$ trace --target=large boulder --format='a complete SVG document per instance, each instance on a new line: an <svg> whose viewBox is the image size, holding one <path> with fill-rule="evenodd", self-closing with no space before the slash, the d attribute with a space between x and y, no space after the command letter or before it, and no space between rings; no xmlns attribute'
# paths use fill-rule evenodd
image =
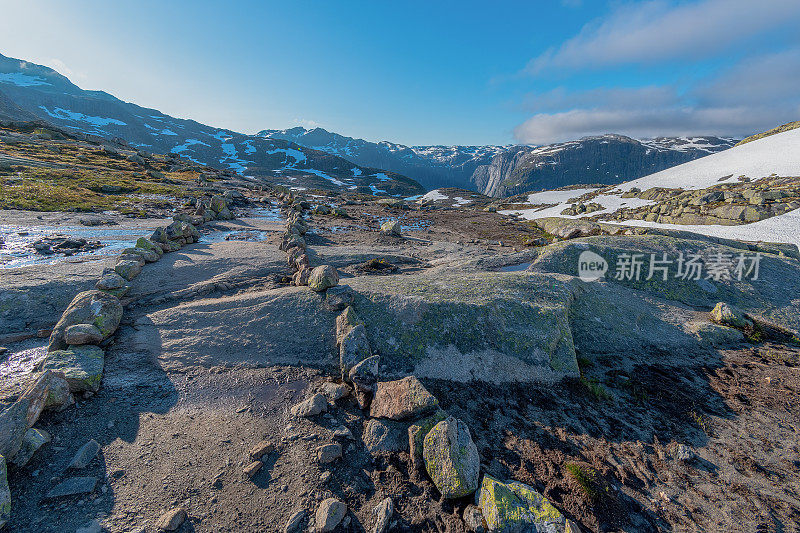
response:
<svg viewBox="0 0 800 533"><path fill-rule="evenodd" d="M484 475L480 487L479 491L476 495L476 504L480 507L484 519L490 531L511 533L538 532L561 533L567 531L567 520L547 499L531 487L515 481L503 483L488 475Z"/></svg>
<svg viewBox="0 0 800 533"><path fill-rule="evenodd" d="M95 392L99 389L103 374L104 364L104 353L102 349L93 345L84 345L80 346L68 346L67 349L49 352L42 365L42 370L51 370L63 373L71 392L79 392L88 391Z"/></svg>
<svg viewBox="0 0 800 533"><path fill-rule="evenodd" d="M741 329L752 325L751 321L745 317L743 313L738 309L723 302L718 302L710 313L710 317L713 322L720 325Z"/></svg>
<svg viewBox="0 0 800 533"><path fill-rule="evenodd" d="M118 298L99 290L90 290L78 294L69 305L52 331L49 342L48 351L61 350L69 346L65 339L66 329L77 324L89 324L94 326L100 331L103 341L115 332L119 325L123 312L122 306Z"/></svg>
<svg viewBox="0 0 800 533"><path fill-rule="evenodd" d="M464 421L451 417L435 425L424 438L423 454L426 470L443 497L447 499L458 498L469 495L476 491L478 487L480 468L480 460L476 446L472 440L469 429Z"/></svg>
<svg viewBox="0 0 800 533"><path fill-rule="evenodd" d="M114 265L114 271L125 280L130 281L140 274L142 270L142 263L133 260L121 259Z"/></svg>
<svg viewBox="0 0 800 533"><path fill-rule="evenodd" d="M29 428L24 435L20 449L10 460L15 466L20 467L25 466L39 449L51 440L49 433L44 430L33 428Z"/></svg>
<svg viewBox="0 0 800 533"><path fill-rule="evenodd" d="M360 276L347 280L355 294L353 308L365 323L368 339L373 351L381 354L381 363L391 372L403 372L419 376L465 382L480 380L489 382L524 381L554 382L566 376L579 376L578 365L570 327L570 307L575 297L575 288L562 278L514 272L477 272L439 270L435 272L397 276Z"/></svg>
<svg viewBox="0 0 800 533"><path fill-rule="evenodd" d="M395 420L401 420L418 418L436 410L439 405L438 401L419 381L414 375L398 380L378 383L376 392L370 408L370 416L374 418L387 418Z"/></svg>
<svg viewBox="0 0 800 533"><path fill-rule="evenodd" d="M320 292L334 286L338 285L339 277L337 270L332 265L322 265L312 269L311 273L308 280L308 286L316 292Z"/></svg>

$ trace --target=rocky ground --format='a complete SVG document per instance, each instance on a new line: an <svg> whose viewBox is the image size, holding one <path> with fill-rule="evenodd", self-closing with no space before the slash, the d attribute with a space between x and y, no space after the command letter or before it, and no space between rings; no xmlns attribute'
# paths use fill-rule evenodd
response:
<svg viewBox="0 0 800 533"><path fill-rule="evenodd" d="M12 505L7 531L159 531L161 526L181 531L326 531L326 523L338 531L476 531L483 527L473 490L448 495L433 457L418 457L409 444L408 429L433 412L420 401L399 417L401 387L382 398L380 388L414 374L447 414L462 422L453 431L475 443L475 477L522 482L549 500L561 520L553 530L610 531L787 531L800 520L798 377L798 260L769 253L763 264L764 283L683 284L583 283L574 278L574 252L711 250L727 244L657 235L596 235L569 230L550 244L561 229L522 223L494 213L479 199L459 206L389 201L307 192L290 203L306 202L304 248L311 266L330 265L337 270L343 305L331 303L334 295L291 284L294 271L287 263L285 222L241 217L243 207L233 209L234 220L210 220L200 228L228 236L259 232L260 239L202 239L165 254L131 279L119 328L103 342L105 368L99 390L75 394L77 404L60 411L45 410L34 427L52 436L24 466L8 465ZM42 321L17 325L6 340L5 368L25 355L37 361L45 356L47 341L36 337L36 330L51 328L74 295L101 275L108 262L96 261L75 273L73 263L54 263L45 273L26 267L3 272L2 288L37 287L60 275L65 282L48 288L65 300L58 311L35 300L17 304ZM370 407L354 374L343 384L336 322L347 302L363 322L368 355L379 353L378 390ZM719 300L740 308L747 317L739 329L712 324L708 313ZM73 496L53 496L54 487L75 477L94 478L92 487ZM2 388L7 405L19 396L25 380L18 374ZM77 469L68 467L79 450L93 439L99 445ZM319 414L293 408L318 394ZM384 223L400 220L400 236ZM241 188L253 203L262 196Z"/></svg>

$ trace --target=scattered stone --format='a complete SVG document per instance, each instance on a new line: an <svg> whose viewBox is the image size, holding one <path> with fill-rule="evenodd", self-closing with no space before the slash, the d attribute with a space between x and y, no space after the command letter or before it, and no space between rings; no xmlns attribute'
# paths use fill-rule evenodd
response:
<svg viewBox="0 0 800 533"><path fill-rule="evenodd" d="M315 523L318 532L325 533L333 531L343 520L347 512L347 508L345 504L339 500L334 498L327 498L320 503L315 515Z"/></svg>
<svg viewBox="0 0 800 533"><path fill-rule="evenodd" d="M263 462L259 460L255 460L243 468L243 472L247 477L252 479L258 472L263 466Z"/></svg>
<svg viewBox="0 0 800 533"><path fill-rule="evenodd" d="M453 417L449 417L435 426L424 438L423 455L427 472L444 498L449 499L466 496L476 491L478 487L480 468L480 461L476 445L472 440L469 429L465 423Z"/></svg>
<svg viewBox="0 0 800 533"><path fill-rule="evenodd" d="M321 385L322 392L330 402L335 402L349 395L351 390L350 387L343 383L326 382Z"/></svg>
<svg viewBox="0 0 800 533"><path fill-rule="evenodd" d="M317 457L320 463L325 464L333 462L342 457L342 446L339 444L328 444L317 447L316 452Z"/></svg>
<svg viewBox="0 0 800 533"><path fill-rule="evenodd" d="M80 448L76 453L67 467L73 469L83 469L94 459L102 447L93 439L91 439Z"/></svg>
<svg viewBox="0 0 800 533"><path fill-rule="evenodd" d="M408 436L409 450L412 466L416 469L420 469L424 463L423 456L424 438L434 426L448 417L447 413L439 408L433 415L420 420L408 427Z"/></svg>
<svg viewBox="0 0 800 533"><path fill-rule="evenodd" d="M187 516L185 509L181 508L175 508L164 513L158 518L155 524L156 528L161 531L176 531L183 523L186 520Z"/></svg>
<svg viewBox="0 0 800 533"><path fill-rule="evenodd" d="M356 398L360 408L365 409L368 407L377 387L378 377L378 372L380 356L376 355L365 359L351 368L348 377L350 381L354 386Z"/></svg>
<svg viewBox="0 0 800 533"><path fill-rule="evenodd" d="M329 404L325 397L321 394L314 394L313 396L302 402L294 406L291 411L292 415L296 417L312 417L324 412L327 412Z"/></svg>
<svg viewBox="0 0 800 533"><path fill-rule="evenodd" d="M123 260L118 261L114 267L115 272L128 281L130 281L140 274L142 270L142 266L138 261L122 259Z"/></svg>
<svg viewBox="0 0 800 533"><path fill-rule="evenodd" d="M83 291L76 295L61 317L51 333L48 348L49 352L65 349L68 345L64 338L67 327L77 324L91 324L98 328L105 339L114 333L118 327L123 313L122 306L118 298L98 290Z"/></svg>
<svg viewBox="0 0 800 533"><path fill-rule="evenodd" d="M566 519L547 499L531 487L515 481L507 483L502 483L488 475L484 475L476 500L486 523L489 531L543 531L562 532L566 530Z"/></svg>
<svg viewBox="0 0 800 533"><path fill-rule="evenodd" d="M354 294L352 288L348 285L339 285L329 288L326 292L326 304L332 309L338 311L350 306L353 302L354 298Z"/></svg>
<svg viewBox="0 0 800 533"><path fill-rule="evenodd" d="M92 476L86 477L75 477L66 479L51 489L46 495L46 499L53 499L81 494L91 493L95 488L99 478Z"/></svg>
<svg viewBox="0 0 800 533"><path fill-rule="evenodd" d="M275 451L275 446L272 442L268 441L261 441L255 445L250 449L249 454L250 459L254 461L259 460L265 455L269 454Z"/></svg>
<svg viewBox="0 0 800 533"><path fill-rule="evenodd" d="M332 265L322 265L312 269L308 281L308 286L317 293L339 284L339 276L337 271Z"/></svg>
<svg viewBox="0 0 800 533"><path fill-rule="evenodd" d="M385 533L387 530L394 512L394 505L391 498L387 497L379 503L376 506L373 510L373 516L376 518L372 529L372 533Z"/></svg>
<svg viewBox="0 0 800 533"><path fill-rule="evenodd" d="M47 371L49 384L46 398L44 408L60 411L75 403L74 398L70 390L69 385L63 374L59 372Z"/></svg>
<svg viewBox="0 0 800 533"><path fill-rule="evenodd" d="M693 460L696 456L693 450L688 446L684 444L678 444L676 450L676 459L685 462L689 462Z"/></svg>
<svg viewBox="0 0 800 533"><path fill-rule="evenodd" d="M20 467L25 466L40 448L51 440L49 433L44 430L35 428L29 428L24 435L20 449L10 460L15 466Z"/></svg>
<svg viewBox="0 0 800 533"><path fill-rule="evenodd" d="M70 345L99 344L103 339L103 335L97 327L91 324L76 324L66 328L65 333L65 342Z"/></svg>
<svg viewBox="0 0 800 533"><path fill-rule="evenodd" d="M58 350L49 352L42 366L42 370L53 370L63 373L71 392L77 392L88 391L95 392L99 389L103 374L104 362L104 353L102 349L93 345L83 345L81 346L70 346L65 350Z"/></svg>
<svg viewBox="0 0 800 533"><path fill-rule="evenodd" d="M415 376L409 376L399 380L378 383L376 393L371 405L370 416L377 418L389 418L395 420L401 420L423 416L428 413L434 411L439 405L438 400L428 392Z"/></svg>
<svg viewBox="0 0 800 533"><path fill-rule="evenodd" d="M390 220L383 223L380 228L380 232L385 235L397 236L401 236L401 225L399 221L395 220Z"/></svg>
<svg viewBox="0 0 800 533"><path fill-rule="evenodd" d="M297 533L302 531L302 525L308 513L304 510L300 510L291 515L286 524L284 528L284 533Z"/></svg>
<svg viewBox="0 0 800 533"><path fill-rule="evenodd" d="M6 461L3 455L0 455L0 528L1 530L11 517L11 496L7 478L7 468Z"/></svg>
<svg viewBox="0 0 800 533"><path fill-rule="evenodd" d="M349 377L349 372L353 367L371 356L371 352L369 342L367 338L365 326L360 323L350 329L343 337L339 347L340 369L343 377L345 376Z"/></svg>
<svg viewBox="0 0 800 533"><path fill-rule="evenodd" d="M395 453L408 450L407 428L404 424L387 420L369 419L365 423L362 439L366 448L372 453L379 452Z"/></svg>
<svg viewBox="0 0 800 533"><path fill-rule="evenodd" d="M752 322L744 316L742 312L736 308L724 302L718 302L710 314L710 317L713 322L722 325L741 329L752 325Z"/></svg>
<svg viewBox="0 0 800 533"><path fill-rule="evenodd" d="M354 438L350 429L345 426L340 426L333 431L333 435L335 438L346 439L352 439Z"/></svg>
<svg viewBox="0 0 800 533"><path fill-rule="evenodd" d="M483 517L481 509L475 505L469 504L465 509L462 516L465 524L468 530L475 533L486 533L488 528L486 523Z"/></svg>
<svg viewBox="0 0 800 533"><path fill-rule="evenodd" d="M358 317L352 307L348 306L336 319L336 324L337 344L340 344L344 336L355 326L363 323Z"/></svg>

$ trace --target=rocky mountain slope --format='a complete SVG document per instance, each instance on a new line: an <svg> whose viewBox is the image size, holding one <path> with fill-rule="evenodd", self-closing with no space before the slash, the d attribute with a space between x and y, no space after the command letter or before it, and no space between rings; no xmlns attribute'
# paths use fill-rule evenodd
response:
<svg viewBox="0 0 800 533"><path fill-rule="evenodd" d="M108 139L120 138L139 150L155 153L173 153L196 163L264 179L271 182L297 188L315 188L331 190L347 190L376 195L410 196L424 191L416 182L396 173L359 165L326 152L316 151L284 140L250 136L201 124L192 120L177 119L155 110L124 102L105 92L83 90L50 68L0 55L0 119L22 121L38 119L63 128Z"/></svg>
<svg viewBox="0 0 800 533"><path fill-rule="evenodd" d="M524 145L506 146L407 146L386 141L376 143L344 136L320 128L310 129L299 127L285 130L263 130L256 135L267 138L288 140L313 149L341 156L360 164L389 169L412 177L428 189L444 187L460 187L497 197L505 197L524 192L551 189L579 183L613 184L647 175L733 146L736 140L714 137L679 137L638 140L618 135L607 135L538 147Z"/></svg>

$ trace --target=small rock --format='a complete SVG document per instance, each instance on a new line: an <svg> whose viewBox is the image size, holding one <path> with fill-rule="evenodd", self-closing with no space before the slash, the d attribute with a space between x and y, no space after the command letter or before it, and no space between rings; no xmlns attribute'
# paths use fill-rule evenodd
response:
<svg viewBox="0 0 800 533"><path fill-rule="evenodd" d="M445 499L459 498L473 493L478 487L480 468L480 461L476 445L472 440L469 429L465 423L455 417L450 417L434 426L424 439L423 456L427 472L442 495Z"/></svg>
<svg viewBox="0 0 800 533"><path fill-rule="evenodd" d="M385 420L374 419L370 419L365 422L363 435L362 439L366 448L372 453L379 452L387 452L391 453L409 450L408 449L407 429L404 424Z"/></svg>
<svg viewBox="0 0 800 533"><path fill-rule="evenodd" d="M92 439L86 443L78 450L69 464L67 468L74 469L83 469L91 462L101 449L100 445L93 439Z"/></svg>
<svg viewBox="0 0 800 533"><path fill-rule="evenodd" d="M103 340L103 335L99 329L95 326L90 324L76 324L66 328L64 338L68 345L74 345L97 344Z"/></svg>
<svg viewBox="0 0 800 533"><path fill-rule="evenodd" d="M257 460L252 462L248 465L243 468L243 473L249 478L253 478L257 473L263 466L263 463L259 460Z"/></svg>
<svg viewBox="0 0 800 533"><path fill-rule="evenodd" d="M416 377L410 376L399 380L387 382L379 382L370 410L370 416L377 418L381 417L399 420L422 416L437 409L439 405L438 400L426 390Z"/></svg>
<svg viewBox="0 0 800 533"><path fill-rule="evenodd" d="M327 498L320 503L315 515L315 522L317 530L321 533L326 533L334 530L343 520L347 512L347 508L345 504L339 500L334 498Z"/></svg>
<svg viewBox="0 0 800 533"><path fill-rule="evenodd" d="M373 510L373 515L375 519L374 525L372 529L372 533L385 533L388 527L394 512L394 506L391 498L387 497L378 504L376 506Z"/></svg>
<svg viewBox="0 0 800 533"><path fill-rule="evenodd" d="M356 365L367 358L371 357L371 351L364 324L359 324L352 328L343 336L339 348L340 368L343 376L348 376L351 369Z"/></svg>
<svg viewBox="0 0 800 533"><path fill-rule="evenodd" d="M327 444L318 447L316 450L317 457L320 463L325 464L333 462L342 457L342 446L339 444Z"/></svg>
<svg viewBox="0 0 800 533"><path fill-rule="evenodd" d="M322 392L328 399L329 401L334 402L349 395L351 388L345 384L341 383L326 382L321 385Z"/></svg>
<svg viewBox="0 0 800 533"><path fill-rule="evenodd" d="M91 493L95 488L98 481L98 477L89 476L85 477L75 477L66 479L51 489L46 495L46 499L53 499L81 494Z"/></svg>
<svg viewBox="0 0 800 533"><path fill-rule="evenodd" d="M339 285L329 288L326 292L326 304L332 309L337 311L344 309L352 304L354 299L354 294L352 288L347 285Z"/></svg>
<svg viewBox="0 0 800 533"><path fill-rule="evenodd" d="M741 329L746 327L752 325L752 322L744 316L742 312L736 308L724 302L718 302L710 314L710 317L713 322L722 325Z"/></svg>
<svg viewBox="0 0 800 533"><path fill-rule="evenodd" d="M291 515L284 527L284 533L296 533L302 531L302 524L308 513L304 510L300 510Z"/></svg>
<svg viewBox="0 0 800 533"><path fill-rule="evenodd" d="M335 438L352 439L354 438L350 429L344 426L340 426L333 431L333 435Z"/></svg>
<svg viewBox="0 0 800 533"><path fill-rule="evenodd" d="M250 459L254 461L259 460L265 455L269 454L275 451L275 446L272 442L266 441L261 441L255 445L250 449L249 454Z"/></svg>
<svg viewBox="0 0 800 533"><path fill-rule="evenodd" d="M380 228L380 232L385 235L397 236L401 236L401 225L399 221L395 220L390 220L383 223Z"/></svg>
<svg viewBox="0 0 800 533"><path fill-rule="evenodd" d="M463 520L468 530L475 533L487 533L487 526L482 514L481 509L475 505L469 504L465 509L463 513Z"/></svg>
<svg viewBox="0 0 800 533"><path fill-rule="evenodd" d="M367 358L357 364L351 368L348 377L354 387L357 401L361 409L366 409L369 405L370 401L376 390L378 381L378 373L380 356L377 355Z"/></svg>
<svg viewBox="0 0 800 533"><path fill-rule="evenodd" d="M332 476L331 472L327 471L324 471L320 476L320 482L323 484L327 482L331 477Z"/></svg>
<svg viewBox="0 0 800 533"><path fill-rule="evenodd" d="M684 444L678 444L676 450L676 457L679 461L688 462L692 461L695 457L694 451L688 446Z"/></svg>
<svg viewBox="0 0 800 533"><path fill-rule="evenodd" d="M321 394L314 394L313 396L302 402L294 406L291 411L292 415L296 417L312 417L324 412L327 412L329 404L325 397Z"/></svg>
<svg viewBox="0 0 800 533"><path fill-rule="evenodd" d="M177 508L164 512L158 519L155 524L157 529L163 531L176 531L183 523L186 520L187 516L185 509L181 508Z"/></svg>
<svg viewBox="0 0 800 533"><path fill-rule="evenodd" d="M20 467L26 465L37 451L45 444L51 441L49 433L44 430L33 428L29 428L24 435L21 448L13 457L11 461L15 466Z"/></svg>
<svg viewBox="0 0 800 533"><path fill-rule="evenodd" d="M337 271L332 265L322 265L312 269L308 281L308 286L317 293L339 284L339 276Z"/></svg>

